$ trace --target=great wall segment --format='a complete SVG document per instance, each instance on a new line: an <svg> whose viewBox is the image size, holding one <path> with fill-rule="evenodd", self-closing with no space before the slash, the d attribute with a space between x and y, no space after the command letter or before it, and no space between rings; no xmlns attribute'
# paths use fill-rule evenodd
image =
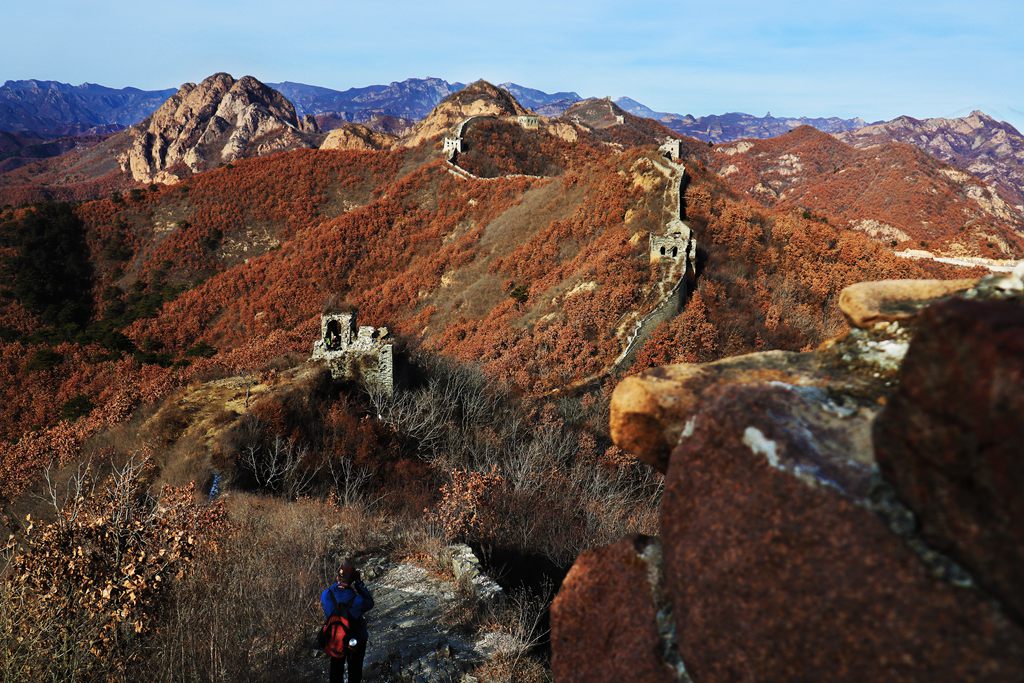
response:
<svg viewBox="0 0 1024 683"><path fill-rule="evenodd" d="M390 395L394 388L394 365L393 342L387 327L357 326L356 310L324 313L321 318L321 336L314 342L311 360L325 362L334 380L359 381L368 389Z"/></svg>
<svg viewBox="0 0 1024 683"><path fill-rule="evenodd" d="M685 204L683 198L686 179L686 168L682 161L682 141L670 138L659 147L660 161L666 165L670 181L665 193L665 202L669 216L662 234L651 234L649 238L649 257L651 265L661 272L656 287L657 298L647 313L641 315L637 312L624 315L617 324L616 336L625 338L623 349L611 364L600 371L559 390L553 391L551 395L568 393L593 384L631 365L638 350L660 324L677 316L682 310L696 276L697 256L697 243L689 224L685 222Z"/></svg>
<svg viewBox="0 0 1024 683"><path fill-rule="evenodd" d="M691 283L696 279L697 244L691 228L685 220L684 190L687 178L685 166L682 162L683 146L681 139L667 137L659 147L657 164L670 180L665 192L665 203L669 217L661 234L649 234L649 259L652 266L660 272L656 286L657 299L648 312L642 315L625 315L620 321L615 332L618 337L625 337L623 349L610 365L599 372L552 393L565 393L593 383L630 365L639 349L661 323L670 320L679 314L685 304ZM458 165L457 158L466 148L464 133L468 125L476 119L488 118L513 122L527 129L539 128L540 116L501 117L476 114L461 121L443 141L443 150L446 156L446 170L459 179L494 180L498 178L481 178ZM518 174L510 174L500 178L524 177L533 178L544 177Z"/></svg>
<svg viewBox="0 0 1024 683"><path fill-rule="evenodd" d="M536 130L540 128L541 117L532 114L502 117L491 115L474 115L463 120L453 129L452 135L443 137L443 152L446 157L446 170L459 179L494 180L499 178L483 178L463 168L457 164L458 155L464 152L466 148L464 133L467 126L473 121L479 119L491 119L515 123L526 130ZM503 178L543 178L543 176L524 174L508 174L499 177Z"/></svg>

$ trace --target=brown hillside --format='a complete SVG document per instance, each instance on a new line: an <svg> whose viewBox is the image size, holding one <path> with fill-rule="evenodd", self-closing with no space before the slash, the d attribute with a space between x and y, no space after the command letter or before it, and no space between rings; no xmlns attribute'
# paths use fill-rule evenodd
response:
<svg viewBox="0 0 1024 683"><path fill-rule="evenodd" d="M911 145L885 144L862 150L852 148L829 135L805 126L776 138L764 140L747 140L715 146L708 165L721 177L763 205L801 211L841 226L865 232L893 248L925 248L948 255L1012 258L1024 253L1024 239L1019 230L1023 217L982 182L957 169L948 166Z"/></svg>
<svg viewBox="0 0 1024 683"><path fill-rule="evenodd" d="M654 144L619 152L583 143L558 178L466 180L451 176L430 146L387 152L303 150L246 161L190 178L177 185L84 204L76 211L83 218L95 275L93 337L56 345L16 333L1 345L4 378L0 433L8 443L0 468L7 486L17 488L55 450L69 458L85 436L126 416L133 408L215 368L256 370L284 352L308 353L325 300L346 300L358 306L363 322L390 327L405 344L481 366L492 377L534 395L603 371L622 349L620 320L649 306L658 282L648 263L648 235L662 231L670 215L663 199L668 180ZM817 344L843 325L833 305L840 288L858 280L937 272L892 256L887 249L859 233L761 206L734 195L727 185L692 161L686 202L691 223L705 254L696 294L683 315L663 325L640 355L640 366L681 356L705 359L760 348L801 348ZM92 407L85 417L60 423L62 406L82 394ZM3 327L14 330L33 325L16 306L7 306ZM136 350L123 351L124 344L103 329L125 333ZM53 347L57 360L39 354Z"/></svg>

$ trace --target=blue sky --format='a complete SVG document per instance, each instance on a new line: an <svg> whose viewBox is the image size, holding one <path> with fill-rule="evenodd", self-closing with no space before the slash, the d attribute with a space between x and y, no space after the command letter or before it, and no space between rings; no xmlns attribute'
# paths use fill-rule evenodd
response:
<svg viewBox="0 0 1024 683"><path fill-rule="evenodd" d="M341 89L429 75L451 80L511 81L549 91L574 90L585 96L628 95L657 110L698 114L744 111L755 114L862 117L873 121L906 114L918 117L962 115L977 107L1024 130L1024 3L1019 0L979 0L964 2L905 0L730 2L596 0L572 2L517 0L501 3L445 0L379 3L315 0L288 2L197 0L155 4L112 0L33 0L8 2L0 11L0 21L6 28L0 47L0 79L38 78L156 89L200 80L214 71L253 75L264 81L291 80Z"/></svg>

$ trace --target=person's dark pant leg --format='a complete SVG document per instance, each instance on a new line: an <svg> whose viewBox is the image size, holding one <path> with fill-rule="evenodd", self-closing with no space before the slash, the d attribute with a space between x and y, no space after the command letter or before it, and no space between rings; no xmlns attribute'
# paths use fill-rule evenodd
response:
<svg viewBox="0 0 1024 683"><path fill-rule="evenodd" d="M329 679L329 683L344 683L345 658L340 658L330 657Z"/></svg>
<svg viewBox="0 0 1024 683"><path fill-rule="evenodd" d="M361 683L362 678L363 662L366 650L366 643L364 642L358 647L348 649L346 653L346 659L348 663L349 671L349 678L348 683Z"/></svg>

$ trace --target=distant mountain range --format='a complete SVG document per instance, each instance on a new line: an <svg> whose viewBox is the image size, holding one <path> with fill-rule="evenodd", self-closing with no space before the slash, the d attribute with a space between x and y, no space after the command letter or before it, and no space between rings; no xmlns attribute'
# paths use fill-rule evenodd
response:
<svg viewBox="0 0 1024 683"><path fill-rule="evenodd" d="M112 132L137 123L155 111L176 89L146 91L135 88L116 89L89 83L74 85L53 81L33 80L7 80L0 89L0 130L49 136Z"/></svg>
<svg viewBox="0 0 1024 683"><path fill-rule="evenodd" d="M622 97L615 101L621 108L635 115L654 119L678 133L713 143L725 142L746 138L765 138L774 137L804 125L810 126L824 132L834 134L857 129L867 125L862 118L844 119L835 117L819 118L795 117L773 117L769 111L763 118L744 113L730 113L697 117L655 111L628 97Z"/></svg>
<svg viewBox="0 0 1024 683"><path fill-rule="evenodd" d="M920 120L904 116L885 122L870 125L838 136L843 141L856 147L865 148L893 141L911 144L946 162L960 167L1001 190L1019 211L1024 211L1024 136L1008 123L998 121L980 111L974 111L969 116L958 118L936 118Z"/></svg>
<svg viewBox="0 0 1024 683"><path fill-rule="evenodd" d="M338 90L294 82L263 84L251 78L235 86L222 77L214 87L204 86L185 99L202 99L205 114L178 131L159 124L159 134L152 130L111 141L91 155L80 155L73 169L59 167L62 179L74 182L113 171L112 160L119 159L140 182L166 174L191 173L234 158L320 144L317 127L324 132L358 122L369 130L348 130L335 136L333 145L370 144L377 133L402 138L423 127L424 119L443 101L468 87L436 78L412 78L388 84ZM904 117L868 125L861 119L756 116L738 112L700 117L655 111L631 98L585 100L576 92L549 93L509 82L496 86L527 108L546 116L573 118L628 114L659 123L673 132L711 143L773 138L806 125L861 148L902 141L968 171L994 188L1019 212L1024 211L1024 137L1014 127L977 112L959 119L915 119ZM169 100L184 95L176 90L115 89L93 84L71 85L50 80L7 81L0 89L0 173L6 173L37 160L87 148L165 108L181 109ZM619 129L610 129L610 142L634 144L652 134L645 128L629 138ZM172 120L186 115L169 110L158 118ZM605 125L596 119L587 123L601 131ZM436 131L407 138L416 142ZM223 107L218 95L228 95Z"/></svg>
<svg viewBox="0 0 1024 683"><path fill-rule="evenodd" d="M133 88L114 89L92 84L73 85L50 81L6 81L0 89L0 130L46 136L112 132L139 122L155 111L176 89L145 91ZM423 118L446 97L466 87L463 83L434 78L412 78L388 84L338 90L295 82L266 83L290 100L299 116L313 115L328 129L343 121L365 123L373 127L376 121L395 121L408 126ZM830 134L850 131L866 125L862 119L761 117L740 113L733 113L700 117L655 111L627 96L614 100L619 107L634 115L654 119L676 132L706 141L721 142L747 137L772 137L802 125L810 125ZM509 82L499 84L524 106L545 116L559 116L574 104L584 99L578 93L569 91L550 93Z"/></svg>

